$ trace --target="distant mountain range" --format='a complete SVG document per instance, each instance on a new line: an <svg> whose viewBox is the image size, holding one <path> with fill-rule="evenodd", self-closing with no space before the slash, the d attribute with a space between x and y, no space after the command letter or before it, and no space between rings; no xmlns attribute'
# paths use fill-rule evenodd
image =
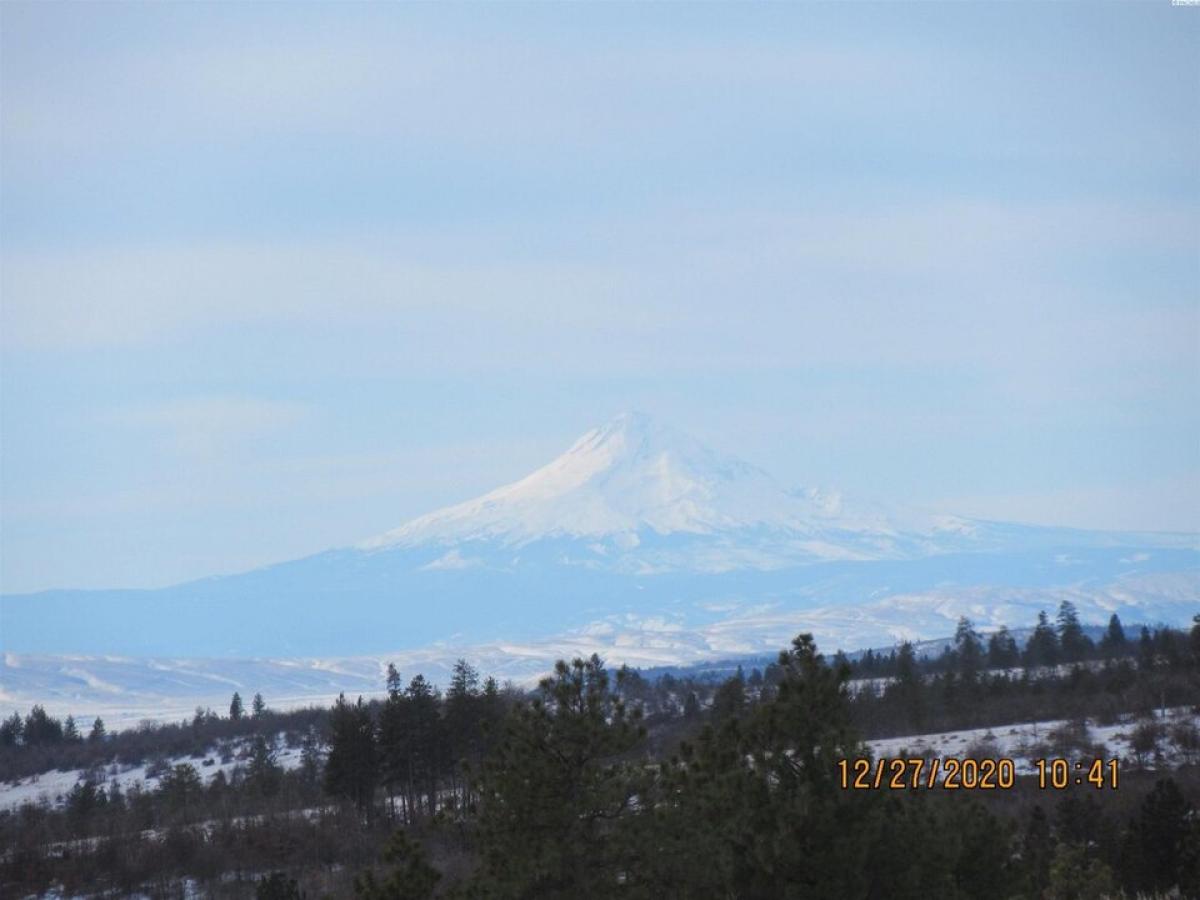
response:
<svg viewBox="0 0 1200 900"><path fill-rule="evenodd" d="M1186 624L1200 608L1200 535L1116 533L1010 524L850 503L830 491L786 489L761 470L635 412L590 431L556 459L521 480L466 502L430 513L359 544L256 570L153 590L52 591L0 597L0 647L9 655L0 675L0 699L13 681L22 656L288 658L370 657L396 652L429 660L428 648L474 648L502 669L517 659L513 674L542 665L555 648L597 647L613 658L652 666L776 650L800 630L813 631L824 646L850 648L951 634L956 617L966 614L982 625L1028 626L1039 610L1071 598L1085 621L1099 622L1115 611L1127 620Z"/></svg>

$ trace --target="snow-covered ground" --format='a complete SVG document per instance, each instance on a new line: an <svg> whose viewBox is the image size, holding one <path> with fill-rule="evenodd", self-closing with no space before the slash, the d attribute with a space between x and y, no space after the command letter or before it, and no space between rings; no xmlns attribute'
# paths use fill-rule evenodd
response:
<svg viewBox="0 0 1200 900"><path fill-rule="evenodd" d="M73 769L64 771L52 770L12 782L0 783L0 809L12 809L27 803L47 803L52 806L60 806L74 786L88 775L88 770ZM213 746L202 756L180 756L165 760L169 766L186 763L193 766L207 786L222 771L228 779L237 766L246 766L251 739L243 738L229 743L234 757L223 763L219 747ZM114 763L94 770L98 782L106 787L116 780L123 793L139 783L144 789L153 790L158 786L158 777L147 773L151 765L121 766ZM301 760L301 748L285 746L283 734L275 735L276 763L285 770L299 768Z"/></svg>
<svg viewBox="0 0 1200 900"><path fill-rule="evenodd" d="M1056 733L1072 724L1069 720L1052 720L993 727L895 737L866 742L876 758L890 758L922 756L945 758L1008 758L1014 760L1018 773L1029 774L1035 771L1033 760L1060 757L1082 762L1084 756L1080 749L1062 751L1056 747ZM1200 717L1189 707L1179 707L1157 712L1153 720L1142 720L1126 715L1115 724L1099 725L1088 719L1086 734L1075 736L1079 741L1103 750L1106 759L1119 758L1122 764L1133 764L1136 755L1129 745L1134 731L1142 721L1153 721L1162 728L1164 733L1158 744L1158 754L1146 754L1145 764L1151 768L1174 768L1189 760L1186 753L1172 742L1170 734L1172 727L1181 724L1200 725ZM1200 759L1200 754L1192 753L1191 762Z"/></svg>
<svg viewBox="0 0 1200 900"><path fill-rule="evenodd" d="M923 756L1013 758L1019 773L1028 774L1034 771L1032 760L1060 756L1082 760L1082 750L1061 752L1056 746L1056 732L1072 724L1066 720L1050 720L1011 725L921 734L868 741L867 745L876 758ZM53 806L61 805L72 788L89 773L83 769L51 771L0 785L0 809L13 809L25 803L46 802ZM1146 754L1145 764L1151 768L1175 768L1190 759L1170 738L1173 727L1184 724L1200 727L1200 716L1189 707L1179 707L1157 712L1153 720L1163 731L1156 753ZM1102 750L1106 758L1119 758L1123 764L1132 764L1136 756L1129 745L1134 731L1143 721L1127 715L1114 724L1100 725L1088 720L1086 734L1074 737ZM170 767L184 762L193 765L207 785L221 771L228 778L236 767L245 765L251 739L244 738L230 743L234 758L222 763L219 748L213 745L202 757L184 756L166 760ZM118 767L114 764L98 770L106 786L115 780L124 792L139 783L146 789L155 789L158 779L148 774L148 765ZM283 734L275 736L276 762L287 771L300 766L301 748L285 746ZM1190 761L1195 762L1200 756L1193 751Z"/></svg>

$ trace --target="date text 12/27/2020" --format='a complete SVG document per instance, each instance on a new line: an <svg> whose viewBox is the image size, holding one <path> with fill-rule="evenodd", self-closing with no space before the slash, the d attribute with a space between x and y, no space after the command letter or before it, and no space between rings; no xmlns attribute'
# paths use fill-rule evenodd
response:
<svg viewBox="0 0 1200 900"><path fill-rule="evenodd" d="M872 760L868 758L843 759L836 762L842 789L893 790L917 789L970 790L1010 789L1016 784L1017 764L1010 758L881 758ZM1032 760L1039 789L1064 790L1072 786L1090 786L1097 789L1118 789L1118 759L1096 759L1074 762L1061 758Z"/></svg>

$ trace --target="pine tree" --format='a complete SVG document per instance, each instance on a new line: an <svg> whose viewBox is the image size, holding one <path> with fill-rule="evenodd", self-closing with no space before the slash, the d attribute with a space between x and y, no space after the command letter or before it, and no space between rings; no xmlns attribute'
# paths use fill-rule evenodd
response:
<svg viewBox="0 0 1200 900"><path fill-rule="evenodd" d="M1069 663L1076 663L1088 657L1094 648L1092 642L1085 634L1079 621L1076 607L1068 600L1062 600L1057 615L1057 632L1063 660Z"/></svg>
<svg viewBox="0 0 1200 900"><path fill-rule="evenodd" d="M1026 871L1027 885L1027 896L1040 897L1049 880L1050 865L1053 851L1052 836L1049 821L1044 809L1039 805L1035 805L1031 811L1023 839L1021 857Z"/></svg>
<svg viewBox="0 0 1200 900"><path fill-rule="evenodd" d="M81 823L89 818L107 799L102 788L98 789L94 780L87 777L78 780L66 797L66 804L68 815L76 820L77 824Z"/></svg>
<svg viewBox="0 0 1200 900"><path fill-rule="evenodd" d="M464 659L459 659L455 664L449 688L446 694L444 705L444 734L447 752L449 757L452 786L458 793L458 801L465 808L470 799L467 785L458 777L463 765L477 765L482 749L481 719L480 712L481 701L478 672Z"/></svg>
<svg viewBox="0 0 1200 900"><path fill-rule="evenodd" d="M252 715L254 719L260 719L266 710L265 702L261 693L255 693L252 703Z"/></svg>
<svg viewBox="0 0 1200 900"><path fill-rule="evenodd" d="M203 783L196 769L188 763L179 763L165 773L160 781L159 791L170 807L182 811L186 819L190 810L202 794Z"/></svg>
<svg viewBox="0 0 1200 900"><path fill-rule="evenodd" d="M34 705L25 719L22 729L23 742L27 746L53 745L63 742L63 727L60 721L48 715L42 705Z"/></svg>
<svg viewBox="0 0 1200 900"><path fill-rule="evenodd" d="M919 672L913 644L906 641L901 644L895 660L895 679L885 690L885 698L895 701L911 727L919 727L924 720L923 683Z"/></svg>
<svg viewBox="0 0 1200 900"><path fill-rule="evenodd" d="M319 733L314 726L310 726L306 731L302 740L301 749L299 772L302 783L308 788L314 788L319 783L324 764L324 753Z"/></svg>
<svg viewBox="0 0 1200 900"><path fill-rule="evenodd" d="M964 616L958 620L954 641L958 664L958 669L962 677L968 681L973 681L978 674L983 656L983 649L981 640L970 619Z"/></svg>
<svg viewBox="0 0 1200 900"><path fill-rule="evenodd" d="M1007 627L1002 627L990 636L988 643L988 663L991 668L1006 669L1014 667L1019 661L1019 653L1016 642Z"/></svg>
<svg viewBox="0 0 1200 900"><path fill-rule="evenodd" d="M706 728L696 745L683 744L678 759L664 761L660 781L638 793L655 814L640 821L644 830L632 844L641 849L639 866L627 876L640 882L631 895L697 897L832 897L867 896L863 839L869 831L865 821L876 799L860 792L843 792L837 781L837 761L863 752L851 725L847 688L849 670L827 666L809 635L800 635L775 667L781 679L773 699L719 728Z"/></svg>
<svg viewBox="0 0 1200 900"><path fill-rule="evenodd" d="M715 725L719 725L732 718L736 718L742 714L746 706L745 682L739 666L737 673L722 683L714 693L711 711L712 719Z"/></svg>
<svg viewBox="0 0 1200 900"><path fill-rule="evenodd" d="M97 717L94 721L88 737L89 743L99 743L104 741L107 735L105 724L101 718Z"/></svg>
<svg viewBox="0 0 1200 900"><path fill-rule="evenodd" d="M110 808L119 810L124 808L125 804L124 796L118 779L114 776L110 782L107 792L107 801Z"/></svg>
<svg viewBox="0 0 1200 900"><path fill-rule="evenodd" d="M229 709L229 718L233 721L239 721L243 718L244 712L243 702L238 692L233 693Z"/></svg>
<svg viewBox="0 0 1200 900"><path fill-rule="evenodd" d="M1119 616L1114 612L1111 617L1105 634L1101 641L1100 648L1105 657L1116 657L1125 655L1127 651L1127 640Z"/></svg>
<svg viewBox="0 0 1200 900"><path fill-rule="evenodd" d="M1143 626L1139 636L1138 659L1138 665L1142 672L1149 672L1155 669L1157 661L1153 637L1148 627Z"/></svg>
<svg viewBox="0 0 1200 900"><path fill-rule="evenodd" d="M1025 657L1026 665L1030 667L1049 667L1057 664L1059 653L1058 639L1055 631L1051 626L1044 610L1039 612L1037 624L1027 643L1025 650Z"/></svg>
<svg viewBox="0 0 1200 900"><path fill-rule="evenodd" d="M478 826L481 860L473 885L482 895L506 897L608 897L618 890L619 879L627 864L619 839L621 822L635 813L633 801L638 791L632 770L616 760L638 745L644 736L636 711L628 714L623 702L610 688L609 678L598 656L559 663L552 677L542 680L537 698L510 711L494 753L483 765L479 779L480 811Z"/></svg>
<svg viewBox="0 0 1200 900"><path fill-rule="evenodd" d="M408 783L409 763L407 752L407 700L398 685L399 674L389 665L388 682L388 697L380 709L378 727L379 769L380 779L387 795L389 815L394 817L397 788ZM405 819L411 819L412 811L408 808L411 802L410 792L406 791L404 795Z"/></svg>
<svg viewBox="0 0 1200 900"><path fill-rule="evenodd" d="M82 739L74 718L72 715L68 715L63 726L63 740L68 743L75 743L81 741Z"/></svg>
<svg viewBox="0 0 1200 900"><path fill-rule="evenodd" d="M369 708L365 705L361 696L354 705L348 704L343 693L338 699L330 714L330 745L325 767L325 786L328 793L351 800L361 812L370 813L378 774L378 760L374 725Z"/></svg>
<svg viewBox="0 0 1200 900"><path fill-rule="evenodd" d="M1150 892L1168 892L1177 887L1186 896L1192 896L1200 887L1200 828L1192 821L1196 809L1184 796L1172 778L1158 780L1144 800L1135 825L1133 846L1135 858L1132 868L1138 889Z"/></svg>
<svg viewBox="0 0 1200 900"><path fill-rule="evenodd" d="M450 686L447 692L447 699L455 698L472 697L478 695L479 683L479 676L477 670L464 659L459 657L454 666Z"/></svg>
<svg viewBox="0 0 1200 900"><path fill-rule="evenodd" d="M20 743L24 728L20 713L14 712L0 724L0 747L13 747Z"/></svg>
<svg viewBox="0 0 1200 900"><path fill-rule="evenodd" d="M1101 859L1089 858L1086 846L1078 844L1060 843L1055 850L1048 872L1048 887L1042 896L1047 900L1079 900L1083 898L1097 898L1114 896L1115 885L1111 869Z"/></svg>
<svg viewBox="0 0 1200 900"><path fill-rule="evenodd" d="M278 793L282 778L282 769L278 764L273 747L262 734L255 736L247 769L247 780L250 787L265 797L271 797Z"/></svg>
<svg viewBox="0 0 1200 900"><path fill-rule="evenodd" d="M392 836L384 853L384 860L393 866L393 870L384 881L378 881L371 870L354 879L355 894L365 900L425 900L433 896L435 888L442 875L430 865L422 846L408 838L404 831L398 829Z"/></svg>

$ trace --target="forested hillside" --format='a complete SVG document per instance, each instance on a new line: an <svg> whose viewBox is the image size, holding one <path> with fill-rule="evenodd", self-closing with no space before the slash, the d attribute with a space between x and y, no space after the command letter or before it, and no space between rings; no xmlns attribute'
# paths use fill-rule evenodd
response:
<svg viewBox="0 0 1200 900"><path fill-rule="evenodd" d="M1089 641L1068 603L1053 620L1042 615L1023 647L1003 630L983 639L966 619L943 654L922 659L906 644L884 654L824 658L808 635L800 635L774 664L720 679L607 670L598 657L564 662L531 694L500 686L461 661L445 690L389 669L385 701L339 700L332 708L274 712L263 698L232 697L228 711L198 710L190 721L111 733L102 722L59 721L36 707L0 726L0 895L118 895L250 897L626 897L1031 898L1195 896L1200 892L1200 708L1200 616L1192 631L1141 627L1128 636L1115 616L1100 642ZM846 787L840 762L876 756L869 741L901 747L907 736L1051 720L1062 722L1026 751L1011 786L948 788L936 779L897 787ZM1102 726L1122 733L1118 783L1045 783L1027 764L1035 756L1066 759L1084 774L1116 752L1092 735ZM985 743L955 756L986 757Z"/></svg>

